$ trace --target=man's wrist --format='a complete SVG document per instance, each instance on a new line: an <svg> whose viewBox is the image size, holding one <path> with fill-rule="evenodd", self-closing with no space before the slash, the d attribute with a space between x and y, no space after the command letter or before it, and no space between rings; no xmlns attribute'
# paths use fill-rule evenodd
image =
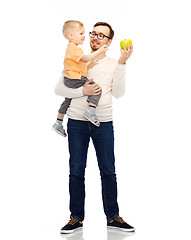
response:
<svg viewBox="0 0 191 240"><path fill-rule="evenodd" d="M126 64L127 59L119 58L118 63L119 64Z"/></svg>
<svg viewBox="0 0 191 240"><path fill-rule="evenodd" d="M118 65L122 66L126 66L126 61L125 63L118 61Z"/></svg>

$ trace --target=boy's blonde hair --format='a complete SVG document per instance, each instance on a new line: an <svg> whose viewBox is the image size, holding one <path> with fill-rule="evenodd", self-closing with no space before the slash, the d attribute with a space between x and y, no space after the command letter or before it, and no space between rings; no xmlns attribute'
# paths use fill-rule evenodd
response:
<svg viewBox="0 0 191 240"><path fill-rule="evenodd" d="M83 25L80 21L70 20L68 21L66 21L63 26L63 31L62 31L65 38L68 39L69 30L79 27L83 27Z"/></svg>

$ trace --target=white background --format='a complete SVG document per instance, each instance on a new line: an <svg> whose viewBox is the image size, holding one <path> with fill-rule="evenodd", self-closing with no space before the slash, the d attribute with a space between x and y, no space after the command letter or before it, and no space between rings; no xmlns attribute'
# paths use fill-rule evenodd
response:
<svg viewBox="0 0 191 240"><path fill-rule="evenodd" d="M127 222L136 227L136 234L127 238L148 240L169 239L191 239L190 225L191 221L190 193L191 127L191 75L190 66L191 60L190 9L189 1L164 0L156 1L149 0L93 1L36 0L30 1L19 0L11 1L0 2L0 79L1 83L0 94L0 108L1 114L0 135L1 139L0 176L0 213L1 225L0 238L5 240L9 239L32 240L49 239L53 240L64 238L59 235L60 228L69 220L68 204L69 200L68 187L68 153L67 140L58 135L50 129L56 118L57 111L62 99L54 94L54 88L61 75L65 48L67 43L62 34L62 26L65 20L73 19L82 21L86 29L86 39L83 48L85 53L90 53L88 32L92 30L92 26L98 21L105 21L111 24L115 31L115 37L107 55L117 59L120 55L119 42L127 37L133 40L134 52L127 64L127 89L125 94L121 99L113 101L114 107L115 148L120 214ZM86 213L83 236L64 239L100 240L125 239L126 236L112 234L106 231L106 223L101 200L101 183L94 150L91 142L89 151L86 175Z"/></svg>

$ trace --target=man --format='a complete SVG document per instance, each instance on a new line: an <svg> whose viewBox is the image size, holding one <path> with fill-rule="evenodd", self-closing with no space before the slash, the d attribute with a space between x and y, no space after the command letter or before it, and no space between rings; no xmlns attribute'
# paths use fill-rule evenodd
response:
<svg viewBox="0 0 191 240"><path fill-rule="evenodd" d="M119 209L117 201L117 186L115 170L114 141L112 114L112 96L119 98L125 93L125 65L127 60L131 55L133 51L133 47L128 46L128 52L125 48L123 52L121 48L121 55L118 61L107 57L106 56L105 52L100 54L97 58L98 62L93 68L88 71L88 78L94 80L95 84L91 84L91 80L85 83L83 87L75 89L70 89L64 86L63 81L63 75L55 89L56 94L73 99L67 112L68 118L68 135L70 159L69 161L70 165L69 187L70 197L70 204L71 220L61 229L61 233L70 233L83 226L84 214L85 186L85 172L87 156L87 152L90 139L92 139L96 152L98 164L100 172L102 184L102 195L104 210L107 220L107 227L117 228L131 232L136 230L124 221L119 215ZM93 31L90 34L90 45L93 52L100 48L104 44L110 45L114 36L114 32L109 24L103 22L99 22L94 25ZM92 124L83 117L84 110L87 108L87 96L92 95L98 95L102 90L102 95L96 110L96 115L100 124L99 128Z"/></svg>

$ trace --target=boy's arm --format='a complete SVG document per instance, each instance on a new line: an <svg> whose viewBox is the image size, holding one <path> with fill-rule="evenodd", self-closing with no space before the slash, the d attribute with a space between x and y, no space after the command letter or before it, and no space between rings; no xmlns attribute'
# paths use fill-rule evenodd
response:
<svg viewBox="0 0 191 240"><path fill-rule="evenodd" d="M98 60L92 60L92 62L91 60L87 66L87 70L90 70L91 69L98 64Z"/></svg>
<svg viewBox="0 0 191 240"><path fill-rule="evenodd" d="M92 53L88 55L84 55L81 59L83 62L87 62L91 61L97 57L100 53L105 52L108 50L108 45L104 45L99 48L99 49Z"/></svg>

